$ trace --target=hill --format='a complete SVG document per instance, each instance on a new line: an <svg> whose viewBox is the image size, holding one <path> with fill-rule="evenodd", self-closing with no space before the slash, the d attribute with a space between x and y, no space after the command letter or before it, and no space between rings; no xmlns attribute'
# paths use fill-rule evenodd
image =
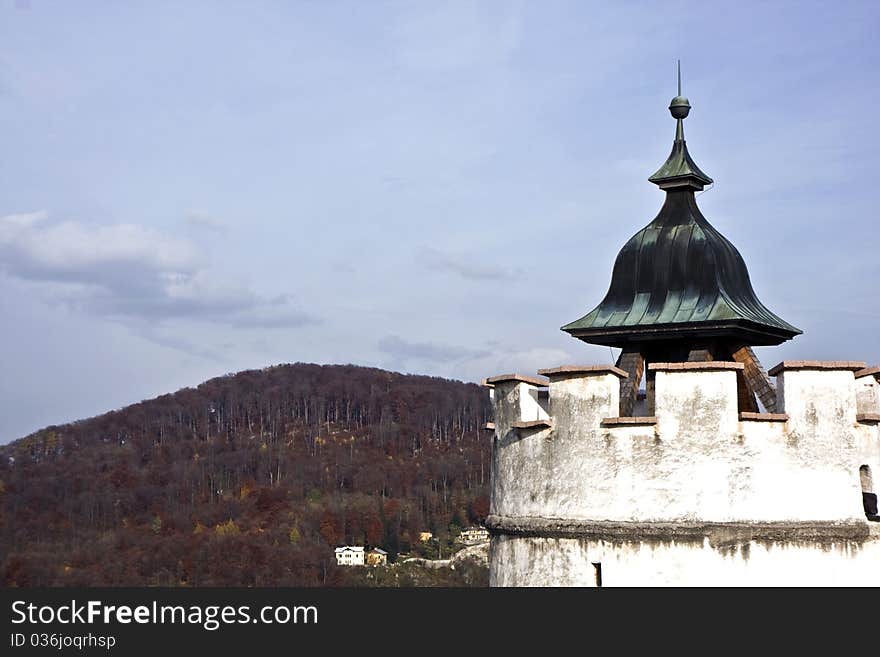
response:
<svg viewBox="0 0 880 657"><path fill-rule="evenodd" d="M356 585L364 578L335 564L334 546L349 543L383 547L394 560L400 551L429 556L433 545L418 542L419 532L430 531L444 543L464 524L480 522L488 512L489 440L480 430L490 411L484 390L473 384L353 366L323 366L299 363L228 375L89 419L47 428L0 448L0 579L4 586L121 585L293 586Z"/></svg>

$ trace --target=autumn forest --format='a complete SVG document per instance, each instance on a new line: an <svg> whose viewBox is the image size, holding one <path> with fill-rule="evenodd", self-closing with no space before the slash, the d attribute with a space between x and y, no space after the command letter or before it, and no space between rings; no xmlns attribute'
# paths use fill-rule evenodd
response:
<svg viewBox="0 0 880 657"><path fill-rule="evenodd" d="M353 586L369 584L365 569L337 567L333 551L338 544L355 544L386 549L392 562L402 553L429 558L449 548L459 527L482 522L488 512L489 438L481 428L490 416L485 390L474 384L359 367L293 364L229 375L93 418L46 428L0 448L0 577L4 586ZM460 571L420 581L397 577L395 585L485 585L484 576ZM436 540L426 544L418 540L420 532L432 532Z"/></svg>

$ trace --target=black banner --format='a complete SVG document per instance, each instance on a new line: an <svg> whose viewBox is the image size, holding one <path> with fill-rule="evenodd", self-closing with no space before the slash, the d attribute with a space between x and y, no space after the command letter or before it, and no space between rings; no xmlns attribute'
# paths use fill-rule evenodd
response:
<svg viewBox="0 0 880 657"><path fill-rule="evenodd" d="M438 645L443 652L487 650L538 638L555 641L563 636L584 646L623 641L630 649L639 641L658 641L671 635L685 636L691 641L702 635L732 638L769 633L779 635L794 630L798 636L831 626L837 615L849 626L872 625L874 607L852 606L853 590L740 589L241 589L83 588L25 589L2 588L3 624L0 654L9 656L45 654L175 655L180 654L215 655L288 654L303 653L337 655L343 650L366 654L418 654Z"/></svg>

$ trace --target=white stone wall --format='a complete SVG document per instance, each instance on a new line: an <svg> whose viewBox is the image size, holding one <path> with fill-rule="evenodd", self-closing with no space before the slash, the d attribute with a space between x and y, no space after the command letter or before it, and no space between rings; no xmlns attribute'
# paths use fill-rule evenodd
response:
<svg viewBox="0 0 880 657"><path fill-rule="evenodd" d="M880 425L875 424L871 425L860 425L856 428L855 437L858 466L865 465L869 466L873 475L875 484L875 489L871 492L880 493L877 489L880 478Z"/></svg>
<svg viewBox="0 0 880 657"><path fill-rule="evenodd" d="M615 416L618 403L618 378L610 374L583 374L550 381L551 430L516 430L496 415L497 439L495 444L492 512L498 515L634 521L843 521L864 519L857 468L865 462L880 473L880 450L876 426L856 424L855 386L852 371L793 371L779 377L789 418L787 422L740 421L737 409L735 370L656 372L656 426L601 426L602 419Z"/></svg>
<svg viewBox="0 0 880 657"><path fill-rule="evenodd" d="M539 400L539 386L532 384L512 379L495 383L491 391L491 399L493 404L496 432L505 433L511 429L513 422L543 420L549 418L548 413Z"/></svg>
<svg viewBox="0 0 880 657"><path fill-rule="evenodd" d="M880 384L874 376L863 376L856 380L856 397L857 413L861 414L880 413Z"/></svg>
<svg viewBox="0 0 880 657"><path fill-rule="evenodd" d="M596 563L601 563L602 586L880 586L880 538L863 542L807 543L749 541L729 546L712 546L709 540L693 542L688 541L611 543L606 541L582 539L496 536L492 539L490 549L490 586L596 586Z"/></svg>
<svg viewBox="0 0 880 657"><path fill-rule="evenodd" d="M596 457L603 453L603 432L599 425L602 419L616 414L619 404L619 379L610 373L579 376L563 376L550 383L549 406L555 429L514 429L510 418L519 415L505 408L499 409L497 401L510 384L496 385L496 432L493 450L493 460L491 509L493 513L563 517L588 517L613 500L613 488L600 493L596 488L603 485L603 474L594 468L600 467ZM522 398L522 394L514 392L509 399L515 403ZM586 472L586 464L593 464L592 472Z"/></svg>
<svg viewBox="0 0 880 657"><path fill-rule="evenodd" d="M549 414L552 428L516 429L512 423L532 414L528 384L498 384L495 395L496 433L493 443L491 514L501 517L649 523L770 523L865 524L858 467L869 464L876 482L880 474L880 429L876 423L856 421L856 414L866 412L865 389L874 392L875 377L854 378L852 369L784 369L777 378L779 411L788 414L787 420L739 419L735 369L672 369L655 371L655 424L619 424L602 422L619 414L619 378L609 372L580 372L550 377ZM719 584L745 577L754 582L775 569L776 556L785 555L801 566L776 570L782 580L803 568L818 568L827 546L759 543L744 548L752 557L733 567L728 554L690 543L646 547L638 543L614 556L631 574L603 575L605 583L685 583L692 576L674 575L692 558L719 572ZM550 568L560 583L593 581L594 571L580 539L539 539L497 536L499 563L492 559L496 579L502 586L541 577ZM864 562L863 552L878 556L874 538L862 549L837 551L827 564L839 560ZM850 578L848 567L828 566L834 572L820 575L816 585ZM566 546L547 550L540 567L527 566L526 552L535 557L534 545ZM660 575L649 575L650 563L642 560L653 554L671 563ZM650 580L636 582L634 573L641 573Z"/></svg>
<svg viewBox="0 0 880 657"><path fill-rule="evenodd" d="M709 451L714 447L722 447L736 435L738 423L736 370L711 371L696 370L692 371L657 371L655 381L655 412L662 440L678 449L700 453Z"/></svg>

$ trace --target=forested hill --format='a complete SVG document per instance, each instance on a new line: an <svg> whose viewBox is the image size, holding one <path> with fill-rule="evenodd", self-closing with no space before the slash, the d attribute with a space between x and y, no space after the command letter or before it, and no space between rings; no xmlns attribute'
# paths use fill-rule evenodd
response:
<svg viewBox="0 0 880 657"><path fill-rule="evenodd" d="M90 419L49 427L0 448L0 576L5 586L72 585L164 585L317 586L361 583L354 569L336 568L333 547L347 543L384 547L393 559L400 552L423 553L432 546L418 542L419 532L430 531L445 541L461 526L482 521L488 511L489 439L481 429L490 412L485 390L474 384L359 367L294 364L229 375Z"/></svg>

